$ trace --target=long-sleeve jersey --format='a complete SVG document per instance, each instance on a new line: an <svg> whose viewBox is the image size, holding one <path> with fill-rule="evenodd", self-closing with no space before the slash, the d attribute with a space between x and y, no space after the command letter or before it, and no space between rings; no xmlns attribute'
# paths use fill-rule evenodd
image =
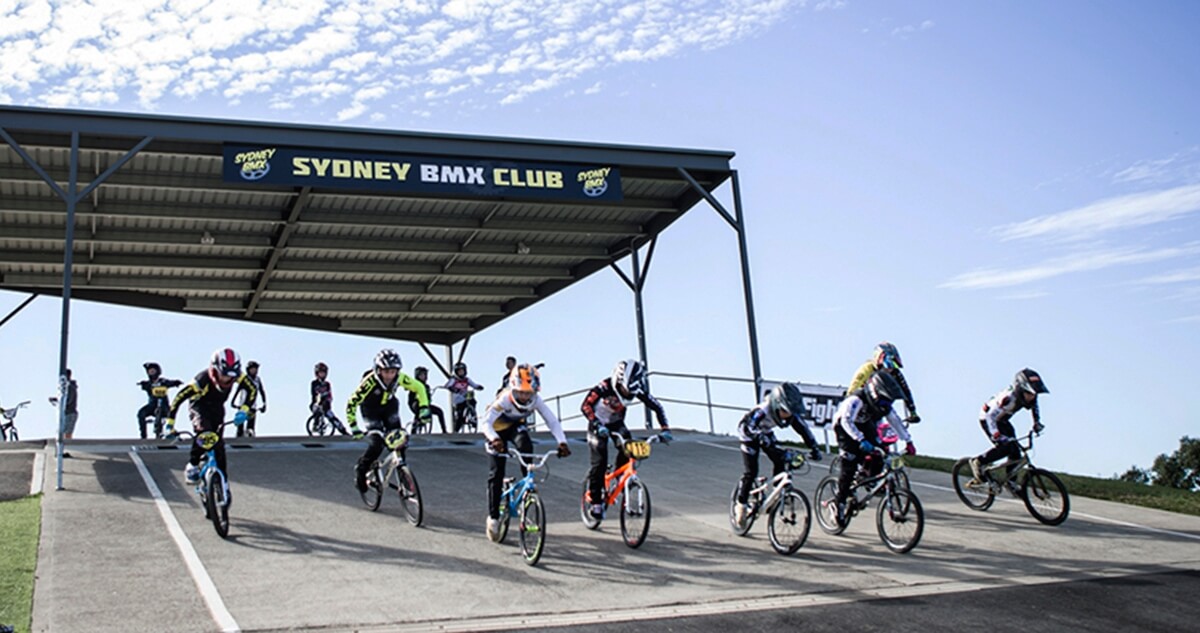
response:
<svg viewBox="0 0 1200 633"><path fill-rule="evenodd" d="M607 424L620 422L624 420L628 405L632 403L634 399L625 399L613 388L610 377L603 380L595 386L587 393L581 406L581 411L590 424ZM660 427L667 429L668 425L664 410L660 403L650 394L644 392L636 396L645 406L655 413Z"/></svg>
<svg viewBox="0 0 1200 633"><path fill-rule="evenodd" d="M558 443L563 443L567 441L559 420L542 399L540 395L535 393L533 397L532 405L528 411L518 409L512 399L510 391L506 388L488 408L480 426L487 440L496 440L499 436L498 431L506 429L514 425L523 423L536 411L542 418Z"/></svg>
<svg viewBox="0 0 1200 633"><path fill-rule="evenodd" d="M267 396L260 376L245 375L246 380L254 385L256 391L252 392L239 384L233 395L233 403L239 403L239 395L245 394L244 398L240 400L240 404L249 407L254 407L256 403L256 398L255 393L262 398L262 405L266 406L267 402Z"/></svg>
<svg viewBox="0 0 1200 633"><path fill-rule="evenodd" d="M415 391L410 390L408 396L408 406L413 413L417 413L419 411L420 403L418 395ZM423 381L417 380L425 390L428 399L431 401L432 391L427 382Z"/></svg>
<svg viewBox="0 0 1200 633"><path fill-rule="evenodd" d="M765 399L745 414L738 424L739 440L744 443L755 442L765 435L772 434L776 428L792 428L802 437L809 448L816 448L817 444L815 438L805 422L798 417L793 416L787 420L779 420L771 410Z"/></svg>
<svg viewBox="0 0 1200 633"><path fill-rule="evenodd" d="M331 385L328 380L314 379L311 384L310 390L312 399L310 404L318 404L326 411L330 411L332 404L332 390Z"/></svg>
<svg viewBox="0 0 1200 633"><path fill-rule="evenodd" d="M160 376L153 380L144 380L137 383L140 388L146 392L150 404L155 404L158 399L166 399L166 389L180 387L183 383L182 381L173 379L167 379ZM155 393L155 389L161 389L161 396Z"/></svg>
<svg viewBox="0 0 1200 633"><path fill-rule="evenodd" d="M862 389L870 378L878 369L873 360L867 360L856 372L847 391L847 394L852 394ZM915 406L911 390L903 374L900 370L896 369L892 374L900 385L904 395L905 404L909 415L916 415Z"/></svg>
<svg viewBox="0 0 1200 633"><path fill-rule="evenodd" d="M193 414L208 424L215 425L224 421L224 406L232 391L233 384L223 391L209 376L209 372L205 370L198 373L192 381L178 391L171 404L168 418L175 418L178 410L184 401L188 401ZM248 390L252 401L257 392L254 384L243 374L233 381L235 385Z"/></svg>
<svg viewBox="0 0 1200 633"><path fill-rule="evenodd" d="M427 407L429 403L428 394L422 383L402 372L398 372L396 380L389 386L385 385L379 380L374 371L367 371L358 387L348 402L346 411L347 419L352 429L357 428L357 420L359 409L367 421L383 421L392 413L398 411L398 402L395 401L397 388L401 387L416 394L419 407Z"/></svg>
<svg viewBox="0 0 1200 633"><path fill-rule="evenodd" d="M1024 407L1030 409L1035 424L1040 424L1040 413L1036 397L1029 405L1024 404L1023 399L1015 393L1014 388L1009 386L984 403L980 416L980 421L986 425L988 434L993 437L998 431L998 423L1005 421Z"/></svg>
<svg viewBox="0 0 1200 633"><path fill-rule="evenodd" d="M906 442L911 442L911 436L897 414L890 407L885 414L881 414L865 404L861 390L844 399L839 405L835 413L833 423L835 428L839 428L856 441L860 442L867 438L865 430L870 432L872 438L878 438L875 430L881 420L886 419L899 437Z"/></svg>
<svg viewBox="0 0 1200 633"><path fill-rule="evenodd" d="M468 377L461 377L452 376L443 387L452 393L452 403L457 406L466 400L466 396L468 389L482 390L482 385L476 383Z"/></svg>

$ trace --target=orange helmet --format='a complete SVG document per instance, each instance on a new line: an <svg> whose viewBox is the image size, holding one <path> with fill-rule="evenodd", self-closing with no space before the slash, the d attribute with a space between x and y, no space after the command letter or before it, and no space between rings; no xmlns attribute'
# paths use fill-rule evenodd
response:
<svg viewBox="0 0 1200 633"><path fill-rule="evenodd" d="M529 364L520 364L511 370L508 381L509 397L515 407L524 412L532 410L534 402L534 397L540 390L540 377L536 368ZM518 393L524 396L519 398Z"/></svg>

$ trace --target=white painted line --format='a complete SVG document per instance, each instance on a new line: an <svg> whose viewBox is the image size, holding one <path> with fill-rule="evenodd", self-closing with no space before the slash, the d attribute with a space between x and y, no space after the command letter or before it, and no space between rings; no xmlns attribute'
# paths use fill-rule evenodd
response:
<svg viewBox="0 0 1200 633"><path fill-rule="evenodd" d="M726 450L730 450L740 452L740 446L727 446L704 441L697 441L696 443L720 449Z"/></svg>
<svg viewBox="0 0 1200 633"><path fill-rule="evenodd" d="M39 494L43 491L44 479L44 475L45 455L43 451L37 451L34 455L30 488L30 496Z"/></svg>
<svg viewBox="0 0 1200 633"><path fill-rule="evenodd" d="M193 579L214 620L223 633L237 633L241 630L222 600L218 591L162 494L142 460L134 451L129 451L129 455L143 478L167 527L169 533L179 549Z"/></svg>
<svg viewBox="0 0 1200 633"><path fill-rule="evenodd" d="M1071 515L1142 530L1194 540L1200 540L1200 536L1196 535L1143 525L1125 521L1080 512L1072 510ZM953 488L918 482L909 482L913 485L944 491L957 495ZM1006 497L997 497L997 500L1024 506L1023 501Z"/></svg>

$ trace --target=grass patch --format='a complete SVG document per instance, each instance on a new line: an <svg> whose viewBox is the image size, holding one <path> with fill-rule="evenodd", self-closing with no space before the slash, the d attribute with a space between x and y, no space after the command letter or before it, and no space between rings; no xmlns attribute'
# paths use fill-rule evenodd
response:
<svg viewBox="0 0 1200 633"><path fill-rule="evenodd" d="M1200 493L1158 486L1140 484L1117 480L1057 473L1071 495L1106 500L1181 513L1200 517ZM906 459L907 463L914 468L939 471L949 473L956 460L918 455Z"/></svg>
<svg viewBox="0 0 1200 633"><path fill-rule="evenodd" d="M28 632L31 626L32 597L40 531L41 511L41 494L16 500L0 502L0 597L0 624L14 625L16 632Z"/></svg>

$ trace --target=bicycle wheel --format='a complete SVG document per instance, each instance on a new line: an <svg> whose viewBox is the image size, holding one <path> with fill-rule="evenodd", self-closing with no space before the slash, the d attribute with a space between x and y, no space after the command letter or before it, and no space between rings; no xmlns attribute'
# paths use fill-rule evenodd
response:
<svg viewBox="0 0 1200 633"><path fill-rule="evenodd" d="M9 431L8 441L13 442L19 441L19 435L17 430L14 425Z"/></svg>
<svg viewBox="0 0 1200 633"><path fill-rule="evenodd" d="M969 463L969 458L962 458L955 463L951 472L954 489L957 495L966 506L976 511L985 511L993 504L995 496L989 484L985 482L980 482L975 479Z"/></svg>
<svg viewBox="0 0 1200 633"><path fill-rule="evenodd" d="M740 524L735 519L735 513L738 502L737 501L741 486L741 480L737 481L731 493L728 519L733 533L738 536L745 536L750 530L756 518L756 513L752 512L747 513L744 523ZM752 499L749 496L747 499L753 507Z"/></svg>
<svg viewBox="0 0 1200 633"><path fill-rule="evenodd" d="M376 463L367 472L366 476L367 490L360 492L361 497L368 510L375 511L379 508L382 497L382 487L378 464Z"/></svg>
<svg viewBox="0 0 1200 633"><path fill-rule="evenodd" d="M545 516L544 507L537 493L531 491L526 496L521 506L519 521L519 538L524 560L529 565L536 565L543 553L545 534Z"/></svg>
<svg viewBox="0 0 1200 633"><path fill-rule="evenodd" d="M817 510L817 522L823 531L831 535L838 535L845 531L847 524L838 521L836 499L838 487L838 477L832 476L827 476L820 481L816 490L815 499Z"/></svg>
<svg viewBox="0 0 1200 633"><path fill-rule="evenodd" d="M325 428L327 425L323 415L316 414L312 414L306 423L306 430L309 436L320 436L324 435Z"/></svg>
<svg viewBox="0 0 1200 633"><path fill-rule="evenodd" d="M842 459L840 453L834 456L830 463L829 474L835 476L839 474L841 469Z"/></svg>
<svg viewBox="0 0 1200 633"><path fill-rule="evenodd" d="M636 479L631 479L627 483L620 501L620 527L625 544L631 548L638 548L645 540L651 523L651 500L647 487Z"/></svg>
<svg viewBox="0 0 1200 633"><path fill-rule="evenodd" d="M1069 513L1069 498L1066 488L1059 478L1051 472L1038 468L1031 468L1020 491L1020 495L1031 515L1045 525L1058 525L1065 521Z"/></svg>
<svg viewBox="0 0 1200 633"><path fill-rule="evenodd" d="M811 527L811 507L808 499L802 492L794 489L786 492L768 515L768 535L773 548L779 553L785 555L792 555L805 543Z"/></svg>
<svg viewBox="0 0 1200 633"><path fill-rule="evenodd" d="M894 553L906 553L912 550L919 542L923 533L924 519L923 509L917 497L910 491L896 488L886 492L878 505L876 524L879 534L884 544Z"/></svg>
<svg viewBox="0 0 1200 633"><path fill-rule="evenodd" d="M209 472L206 483L206 492L205 496L208 514L218 535L223 538L227 537L229 528L228 515L229 500L227 483L225 477L219 470L214 469Z"/></svg>
<svg viewBox="0 0 1200 633"><path fill-rule="evenodd" d="M394 477L399 496L410 523L415 526L420 526L423 519L423 505L419 486L414 474L408 466L404 465L397 469Z"/></svg>
<svg viewBox="0 0 1200 633"><path fill-rule="evenodd" d="M509 525L511 517L508 504L508 497L502 498L499 519L499 526L497 539L497 543L503 543L507 535L509 529Z"/></svg>
<svg viewBox="0 0 1200 633"><path fill-rule="evenodd" d="M597 529L602 522L601 518L593 517L590 510L591 506L589 495L589 480L585 477L582 483L581 502L580 507L581 519L586 528L593 530Z"/></svg>

